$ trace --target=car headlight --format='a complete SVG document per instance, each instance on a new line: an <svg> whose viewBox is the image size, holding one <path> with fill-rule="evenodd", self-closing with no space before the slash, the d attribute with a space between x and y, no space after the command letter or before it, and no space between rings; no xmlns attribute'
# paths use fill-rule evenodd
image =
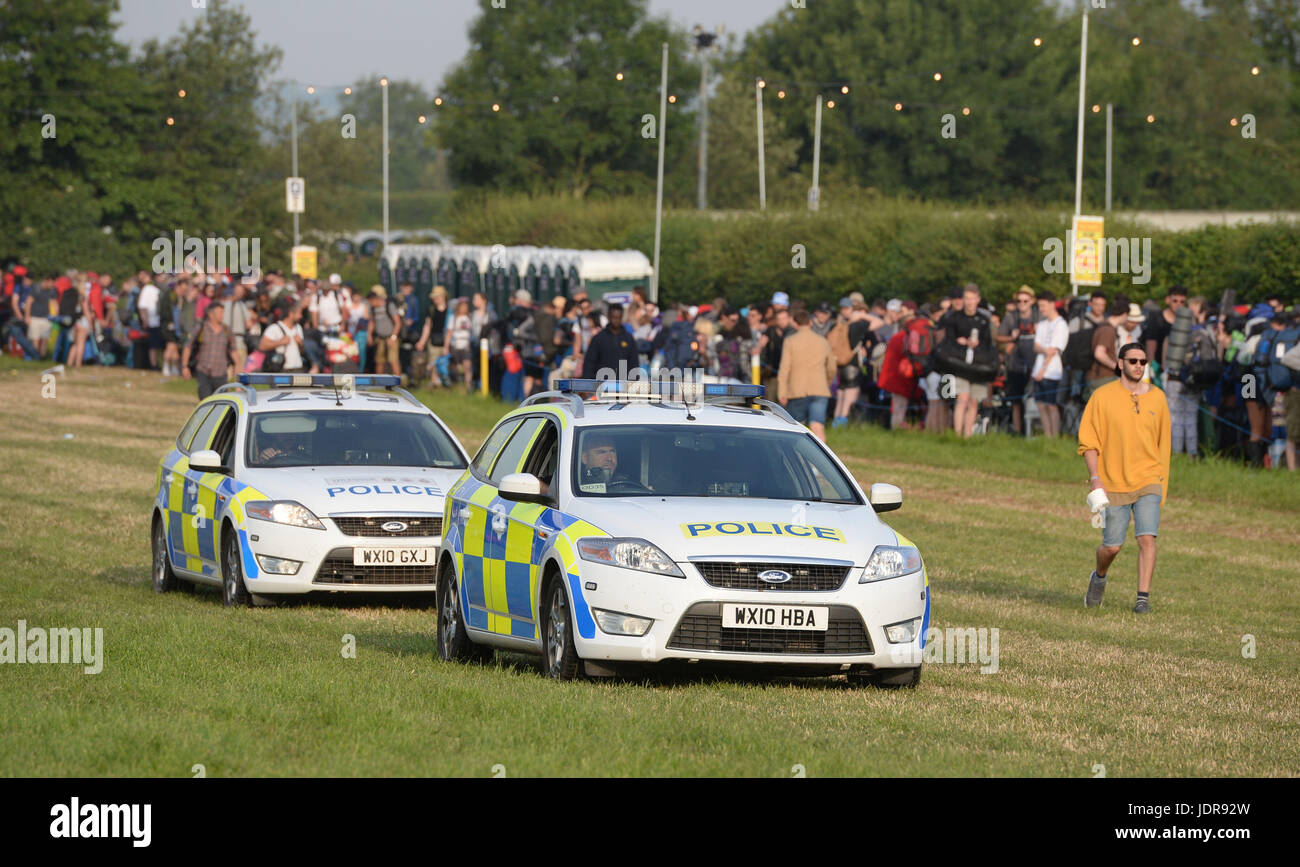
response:
<svg viewBox="0 0 1300 867"><path fill-rule="evenodd" d="M670 558L659 548L643 539L629 538L584 538L579 541L577 546L581 559L661 575L685 578L684 574Z"/></svg>
<svg viewBox="0 0 1300 867"><path fill-rule="evenodd" d="M250 517L266 521L314 529L325 530L324 526L314 514L303 505L294 501L252 501L244 505L244 512Z"/></svg>
<svg viewBox="0 0 1300 867"><path fill-rule="evenodd" d="M918 571L922 568L920 553L915 547L877 546L869 559L859 583L866 583L899 577Z"/></svg>

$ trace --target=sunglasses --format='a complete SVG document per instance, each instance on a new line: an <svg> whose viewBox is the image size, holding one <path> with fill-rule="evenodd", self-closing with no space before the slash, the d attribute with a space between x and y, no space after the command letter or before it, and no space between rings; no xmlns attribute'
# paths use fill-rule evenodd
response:
<svg viewBox="0 0 1300 867"><path fill-rule="evenodd" d="M1139 365L1144 365L1148 362L1146 358L1127 357L1123 359L1124 363Z"/></svg>

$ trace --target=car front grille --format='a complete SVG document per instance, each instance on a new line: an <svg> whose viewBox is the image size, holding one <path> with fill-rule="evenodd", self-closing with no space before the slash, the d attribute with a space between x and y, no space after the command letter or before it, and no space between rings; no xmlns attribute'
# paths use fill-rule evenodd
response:
<svg viewBox="0 0 1300 867"><path fill-rule="evenodd" d="M721 561L692 561L707 583L714 587L755 591L833 591L840 588L852 567L848 564ZM770 584L757 578L760 574L769 570L777 570L785 572L791 576L791 581L779 584Z"/></svg>
<svg viewBox="0 0 1300 867"><path fill-rule="evenodd" d="M430 516L341 516L332 518L343 534L353 536L390 538L407 537L433 537L440 536L442 531L442 518ZM407 524L407 529L399 532L390 532L382 529L383 524L395 521Z"/></svg>
<svg viewBox="0 0 1300 867"><path fill-rule="evenodd" d="M335 586L360 585L389 585L394 586L436 584L437 563L415 566L373 565L353 565L353 548L336 548L324 559L312 583Z"/></svg>
<svg viewBox="0 0 1300 867"><path fill-rule="evenodd" d="M681 619L667 645L669 649L739 653L807 655L859 655L873 653L869 636L859 614L850 606L829 606L827 631L782 629L723 628L721 603L696 603Z"/></svg>

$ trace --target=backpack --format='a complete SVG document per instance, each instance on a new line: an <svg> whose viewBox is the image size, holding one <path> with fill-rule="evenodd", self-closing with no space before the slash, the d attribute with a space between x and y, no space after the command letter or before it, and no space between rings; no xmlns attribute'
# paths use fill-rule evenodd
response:
<svg viewBox="0 0 1300 867"><path fill-rule="evenodd" d="M669 336L663 347L664 361L664 366L671 369L682 369L691 367L697 353L697 349L695 333L693 326L690 322L682 320L673 324L670 329Z"/></svg>
<svg viewBox="0 0 1300 867"><path fill-rule="evenodd" d="M1300 329L1290 328L1279 332L1273 331L1260 341L1257 359L1262 364L1266 362L1265 373L1267 388L1273 391L1284 391L1300 385L1300 376L1295 376L1290 368L1283 364L1283 356L1300 342ZM1265 356L1265 339L1268 341L1267 356Z"/></svg>
<svg viewBox="0 0 1300 867"><path fill-rule="evenodd" d="M1217 341L1211 329L1202 326L1194 329L1191 334L1179 377L1184 384L1195 389L1211 388L1222 377L1225 365L1218 355Z"/></svg>
<svg viewBox="0 0 1300 867"><path fill-rule="evenodd" d="M910 365L914 375L918 378L928 375L932 371L934 366L933 351L935 343L934 338L935 329L933 323L927 323L923 328L909 329L904 346L906 359Z"/></svg>
<svg viewBox="0 0 1300 867"><path fill-rule="evenodd" d="M827 338L835 358L836 364L841 367L845 366L851 363L854 357L854 352L849 340L849 326L847 322L838 322L828 334Z"/></svg>
<svg viewBox="0 0 1300 867"><path fill-rule="evenodd" d="M1096 326L1089 320L1081 317L1079 329L1069 335L1067 345L1062 355L1062 360L1066 366L1074 370L1087 371L1095 361L1093 353L1092 342Z"/></svg>

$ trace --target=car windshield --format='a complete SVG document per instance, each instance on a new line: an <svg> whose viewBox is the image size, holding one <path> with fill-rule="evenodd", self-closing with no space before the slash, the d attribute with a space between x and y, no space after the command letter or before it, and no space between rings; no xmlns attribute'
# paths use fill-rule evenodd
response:
<svg viewBox="0 0 1300 867"><path fill-rule="evenodd" d="M432 417L418 413L337 410L323 411L304 410L255 414L251 416L247 445L246 462L249 467L262 468L297 466L414 466L459 469L466 467L464 459L449 436Z"/></svg>
<svg viewBox="0 0 1300 867"><path fill-rule="evenodd" d="M861 502L850 481L808 432L686 425L660 426L591 426L579 429L573 453L574 491L580 496L612 496L730 497L819 501L857 504Z"/></svg>

